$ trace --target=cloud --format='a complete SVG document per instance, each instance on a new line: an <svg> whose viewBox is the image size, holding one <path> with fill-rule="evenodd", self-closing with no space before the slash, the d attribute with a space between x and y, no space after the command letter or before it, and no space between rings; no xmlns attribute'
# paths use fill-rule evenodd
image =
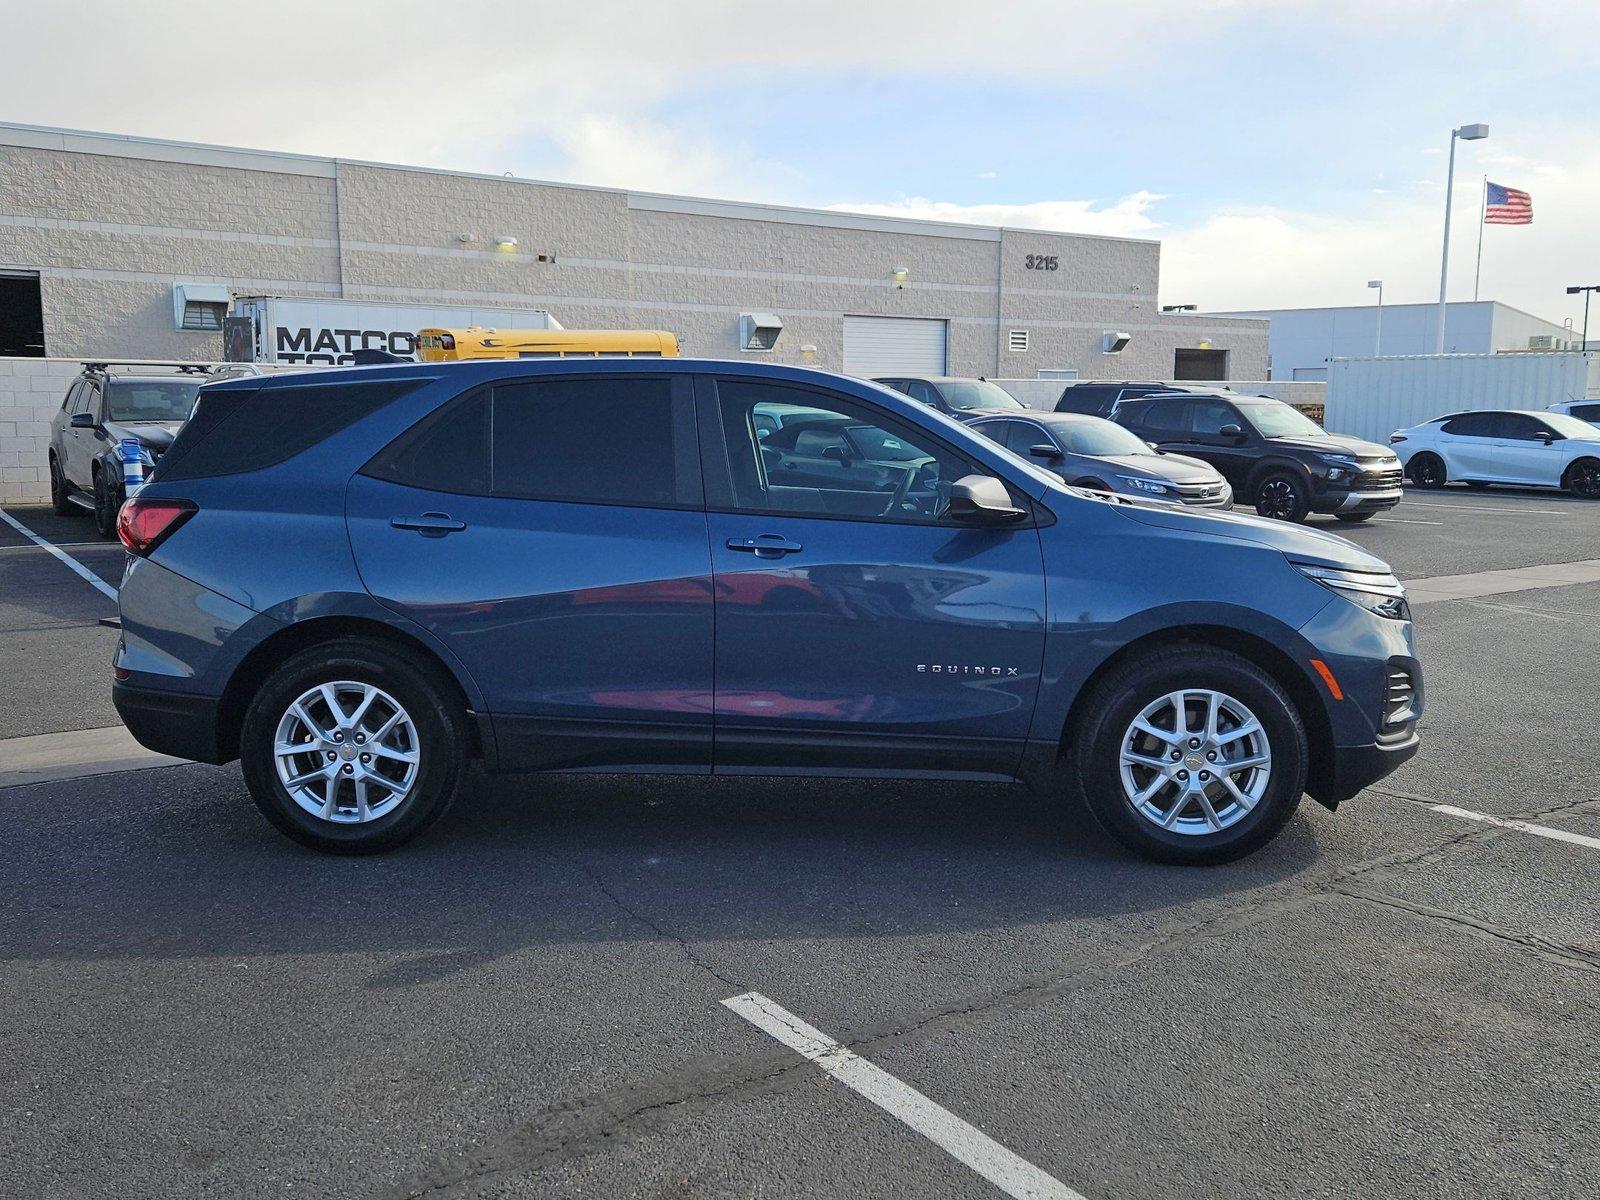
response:
<svg viewBox="0 0 1600 1200"><path fill-rule="evenodd" d="M912 197L881 203L838 203L829 205L829 209L873 215L1110 236L1148 236L1159 227L1149 211L1163 197L1145 190L1121 198L1109 206L1097 209L1093 200L1052 200L1012 204L998 203L969 205Z"/></svg>
<svg viewBox="0 0 1600 1200"><path fill-rule="evenodd" d="M988 180L997 178L997 171L991 170L977 172L975 178Z"/></svg>

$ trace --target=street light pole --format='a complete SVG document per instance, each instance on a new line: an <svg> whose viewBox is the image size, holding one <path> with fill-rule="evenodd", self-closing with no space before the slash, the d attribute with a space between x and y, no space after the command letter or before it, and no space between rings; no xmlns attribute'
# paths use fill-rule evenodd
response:
<svg viewBox="0 0 1600 1200"><path fill-rule="evenodd" d="M1596 291L1600 291L1600 284L1590 285L1570 286L1565 289L1568 295L1580 293L1584 293L1584 314L1582 340L1580 350L1587 351L1590 295Z"/></svg>
<svg viewBox="0 0 1600 1200"><path fill-rule="evenodd" d="M1383 311L1383 280L1368 280L1367 285L1369 289L1376 288L1378 293L1376 320L1374 358L1381 358L1381 330Z"/></svg>
<svg viewBox="0 0 1600 1200"><path fill-rule="evenodd" d="M1455 145L1458 138L1462 140L1478 140L1488 136L1488 125L1479 123L1466 125L1452 130L1447 169L1445 218L1441 264L1441 278L1436 325L1435 354L1443 354L1445 350L1445 335L1446 303L1455 153Z"/></svg>

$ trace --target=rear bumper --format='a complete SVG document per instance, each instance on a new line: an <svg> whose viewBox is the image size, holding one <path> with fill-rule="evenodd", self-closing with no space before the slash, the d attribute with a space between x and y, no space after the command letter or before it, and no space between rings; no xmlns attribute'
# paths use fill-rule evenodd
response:
<svg viewBox="0 0 1600 1200"><path fill-rule="evenodd" d="M220 763L230 759L219 750L218 723L220 704L218 698L135 687L120 683L113 683L113 702L122 721L140 744L159 753L202 762Z"/></svg>
<svg viewBox="0 0 1600 1200"><path fill-rule="evenodd" d="M1334 747L1329 769L1308 786L1308 792L1315 800L1332 809L1389 774L1416 754L1420 745L1420 738L1413 727L1408 738L1395 742L1378 742L1366 745Z"/></svg>

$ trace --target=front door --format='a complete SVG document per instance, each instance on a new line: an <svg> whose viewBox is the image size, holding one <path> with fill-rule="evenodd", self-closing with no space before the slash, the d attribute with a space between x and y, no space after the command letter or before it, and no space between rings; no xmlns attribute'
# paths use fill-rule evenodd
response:
<svg viewBox="0 0 1600 1200"><path fill-rule="evenodd" d="M736 772L958 773L1003 779L1015 774L1034 707L1043 652L1045 603L1041 546L1032 523L1000 529L962 526L942 515L951 482L984 469L938 437L863 401L821 389L725 378L699 383L702 438L708 452L707 493L716 600L716 771ZM841 472L825 483L784 484L784 451L758 436L768 414L789 412L803 406L814 429L843 437L851 449ZM804 430L805 422L786 415L783 428Z"/></svg>
<svg viewBox="0 0 1600 1200"><path fill-rule="evenodd" d="M1497 415L1494 453L1505 481L1539 485L1556 486L1560 484L1561 468L1565 455L1559 435L1549 426L1532 414L1503 412Z"/></svg>
<svg viewBox="0 0 1600 1200"><path fill-rule="evenodd" d="M352 544L364 582L377 599L438 636L466 666L483 691L492 718L502 766L511 769L627 768L710 771L712 633L711 568L689 376L584 376L514 379L474 391L425 418L352 480L346 499Z"/></svg>

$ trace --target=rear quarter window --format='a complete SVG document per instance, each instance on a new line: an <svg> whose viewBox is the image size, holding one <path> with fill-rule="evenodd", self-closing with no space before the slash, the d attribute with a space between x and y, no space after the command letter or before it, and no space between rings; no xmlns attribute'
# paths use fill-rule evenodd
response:
<svg viewBox="0 0 1600 1200"><path fill-rule="evenodd" d="M248 473L281 464L429 381L426 377L341 383L323 383L243 390L202 391L198 414L181 431L151 477L164 482Z"/></svg>

